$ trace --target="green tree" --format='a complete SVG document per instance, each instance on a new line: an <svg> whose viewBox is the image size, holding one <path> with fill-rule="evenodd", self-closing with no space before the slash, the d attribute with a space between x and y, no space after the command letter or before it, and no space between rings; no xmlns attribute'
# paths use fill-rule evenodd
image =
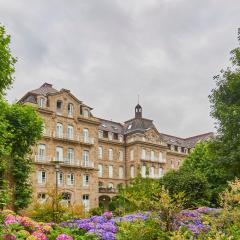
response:
<svg viewBox="0 0 240 240"><path fill-rule="evenodd" d="M9 48L10 42L10 36L6 34L5 28L4 27L0 25L0 97L4 95L6 90L10 87L13 82L14 78L13 79L13 74L15 71L14 64L16 63L16 59L11 55L10 46Z"/></svg>
<svg viewBox="0 0 240 240"><path fill-rule="evenodd" d="M31 166L32 166L30 157L31 153L31 148L41 136L42 126L42 121L34 108L30 106L25 106L17 104L9 105L3 98L6 90L9 89L14 79L13 74L15 70L14 65L16 61L12 55L9 47L10 41L10 36L6 34L4 26L0 26L0 210L10 202L13 208L16 210L26 207L29 203L31 198L31 185L29 179L31 171Z"/></svg>

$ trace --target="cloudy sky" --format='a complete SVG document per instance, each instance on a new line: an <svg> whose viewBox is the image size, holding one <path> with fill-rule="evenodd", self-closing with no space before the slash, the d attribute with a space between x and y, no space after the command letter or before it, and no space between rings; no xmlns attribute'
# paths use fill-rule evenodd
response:
<svg viewBox="0 0 240 240"><path fill-rule="evenodd" d="M97 116L123 122L133 116L138 94L140 95L140 103L143 107L144 117L153 119L160 132L185 137L214 130L213 120L209 116L210 107L208 100L208 96L215 85L212 77L229 64L229 51L238 46L237 37L237 29L240 25L240 0L127 0L43 0L39 1L27 0L0 0L0 23L6 26L8 32L12 37L12 52L18 59L16 66L15 82L7 97L11 102L25 94L28 90L35 89L45 82L51 83L58 89L65 88L70 89L75 96L94 108L93 113Z"/></svg>

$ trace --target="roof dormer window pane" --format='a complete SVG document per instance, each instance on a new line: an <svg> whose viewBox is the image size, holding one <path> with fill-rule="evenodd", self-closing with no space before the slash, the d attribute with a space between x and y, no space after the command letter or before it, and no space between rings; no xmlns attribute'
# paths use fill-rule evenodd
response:
<svg viewBox="0 0 240 240"><path fill-rule="evenodd" d="M62 101L58 100L56 106L57 115L58 114L62 114L63 106L63 105Z"/></svg>
<svg viewBox="0 0 240 240"><path fill-rule="evenodd" d="M39 107L44 108L46 107L46 99L41 97L39 100Z"/></svg>

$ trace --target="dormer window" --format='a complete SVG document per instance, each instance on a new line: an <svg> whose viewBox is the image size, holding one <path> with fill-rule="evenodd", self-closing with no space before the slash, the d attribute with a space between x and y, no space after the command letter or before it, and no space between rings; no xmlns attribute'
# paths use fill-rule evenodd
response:
<svg viewBox="0 0 240 240"><path fill-rule="evenodd" d="M63 104L61 100L58 100L56 106L57 114L62 114L63 106Z"/></svg>
<svg viewBox="0 0 240 240"><path fill-rule="evenodd" d="M132 124L131 123L128 127L128 131L129 130L132 128Z"/></svg>
<svg viewBox="0 0 240 240"><path fill-rule="evenodd" d="M41 108L45 108L46 106L46 99L41 97L39 101L39 107Z"/></svg>
<svg viewBox="0 0 240 240"><path fill-rule="evenodd" d="M113 134L110 132L108 132L108 136L109 140L113 140Z"/></svg>
<svg viewBox="0 0 240 240"><path fill-rule="evenodd" d="M88 109L84 109L83 112L83 116L87 118L89 117L89 110Z"/></svg>
<svg viewBox="0 0 240 240"><path fill-rule="evenodd" d="M74 107L72 103L69 103L68 106L68 117L73 117L74 113Z"/></svg>

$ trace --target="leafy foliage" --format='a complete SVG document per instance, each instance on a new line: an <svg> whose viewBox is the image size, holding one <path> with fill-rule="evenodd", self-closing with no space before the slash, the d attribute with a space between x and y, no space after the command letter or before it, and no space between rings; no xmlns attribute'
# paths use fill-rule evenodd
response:
<svg viewBox="0 0 240 240"><path fill-rule="evenodd" d="M6 34L5 28L2 26L0 26L0 98L5 92L5 90L9 88L13 82L13 74L15 71L14 64L16 63L16 59L11 55L11 52L9 47L10 43L10 36Z"/></svg>

